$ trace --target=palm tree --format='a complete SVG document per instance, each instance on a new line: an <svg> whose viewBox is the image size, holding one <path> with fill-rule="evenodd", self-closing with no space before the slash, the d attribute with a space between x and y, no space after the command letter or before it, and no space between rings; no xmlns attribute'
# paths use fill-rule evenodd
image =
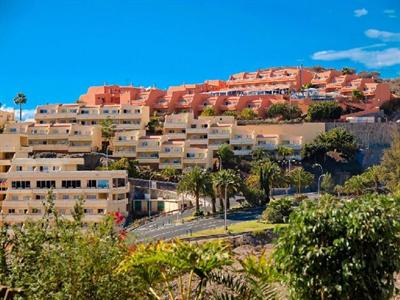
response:
<svg viewBox="0 0 400 300"><path fill-rule="evenodd" d="M253 175L256 175L258 178L260 188L264 191L265 195L265 200L262 205L269 203L270 199L271 190L273 186L277 186L284 181L284 177L280 168L278 164L268 159L264 159L256 162L253 166L252 171Z"/></svg>
<svg viewBox="0 0 400 300"><path fill-rule="evenodd" d="M224 193L224 199L228 210L230 207L229 195L234 192L238 192L241 186L241 179L239 175L233 170L229 169L225 169L214 173L212 179L214 188L217 192L220 199L220 205L221 211L224 206L221 200Z"/></svg>
<svg viewBox="0 0 400 300"><path fill-rule="evenodd" d="M19 105L20 117L20 121L22 121L22 105L27 103L27 97L21 92L22 93L18 93L14 98L14 103L17 105Z"/></svg>
<svg viewBox="0 0 400 300"><path fill-rule="evenodd" d="M297 188L297 192L301 194L302 187L306 187L310 185L314 180L314 178L312 174L306 171L301 167L298 167L291 171L289 175L290 175L290 179L291 183L295 185Z"/></svg>
<svg viewBox="0 0 400 300"><path fill-rule="evenodd" d="M225 168L226 167L234 162L235 158L234 153L231 148L230 145L226 144L222 144L218 149L216 154L219 160L219 169Z"/></svg>
<svg viewBox="0 0 400 300"><path fill-rule="evenodd" d="M261 160L269 158L269 154L267 150L262 148L255 148L251 153L252 159L258 161L256 160Z"/></svg>
<svg viewBox="0 0 400 300"><path fill-rule="evenodd" d="M195 199L195 204L196 214L200 214L200 204L199 202L200 196L204 196L207 195L208 187L210 180L210 178L206 170L196 166L185 174L183 176L179 183L178 182L177 190L179 194L186 193L192 195Z"/></svg>
<svg viewBox="0 0 400 300"><path fill-rule="evenodd" d="M282 159L284 163L287 159L287 157L293 155L294 151L293 148L288 147L283 145L279 145L277 151L279 156L282 158ZM289 168L290 166L290 162L289 163ZM290 158L288 159L290 160ZM289 169L290 171L290 168Z"/></svg>

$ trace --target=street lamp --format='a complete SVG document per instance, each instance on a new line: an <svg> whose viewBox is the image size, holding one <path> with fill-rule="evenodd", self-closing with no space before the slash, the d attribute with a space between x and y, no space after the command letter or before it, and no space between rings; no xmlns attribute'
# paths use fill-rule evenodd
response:
<svg viewBox="0 0 400 300"><path fill-rule="evenodd" d="M321 183L321 179L327 175L325 174L321 174L318 179L318 197L320 194L320 189Z"/></svg>
<svg viewBox="0 0 400 300"><path fill-rule="evenodd" d="M152 177L156 174L152 174L151 172L149 179L149 184L148 189L149 193L148 204L148 216L150 220L151 214L151 181Z"/></svg>
<svg viewBox="0 0 400 300"><path fill-rule="evenodd" d="M317 163L315 163L315 165L314 163L312 167L314 168L319 167L321 169L321 173L323 173L323 168L321 164Z"/></svg>
<svg viewBox="0 0 400 300"><path fill-rule="evenodd" d="M225 189L224 206L224 222L225 232L229 231L228 230L227 223L227 197L228 183L225 184Z"/></svg>

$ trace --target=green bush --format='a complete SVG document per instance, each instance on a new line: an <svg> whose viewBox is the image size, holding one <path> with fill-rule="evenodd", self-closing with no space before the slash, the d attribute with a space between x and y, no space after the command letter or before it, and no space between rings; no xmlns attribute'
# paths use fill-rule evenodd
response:
<svg viewBox="0 0 400 300"><path fill-rule="evenodd" d="M309 106L307 116L307 120L312 122L321 121L327 121L339 119L342 113L342 109L338 103L334 101L327 101L323 102L317 102L313 103Z"/></svg>
<svg viewBox="0 0 400 300"><path fill-rule="evenodd" d="M262 220L266 222L274 224L279 223L287 223L289 216L293 210L293 202L290 198L286 197L284 197L280 199L273 200L269 203L267 207L264 211L262 215Z"/></svg>
<svg viewBox="0 0 400 300"><path fill-rule="evenodd" d="M395 273L400 272L400 208L399 199L392 198L387 196L367 195L350 201L333 199L332 197L324 197L319 201L305 201L301 207L291 214L288 227L283 231L278 239L275 251L272 258L276 269L282 280L288 287L292 299L390 299L394 291Z"/></svg>

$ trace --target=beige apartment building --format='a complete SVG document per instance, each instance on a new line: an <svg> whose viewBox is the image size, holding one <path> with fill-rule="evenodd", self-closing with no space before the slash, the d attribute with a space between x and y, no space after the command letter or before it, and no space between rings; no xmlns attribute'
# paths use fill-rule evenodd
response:
<svg viewBox="0 0 400 300"><path fill-rule="evenodd" d="M28 138L20 134L1 134L0 139L0 197L1 211L0 222L14 224L22 223L27 220L39 220L43 215L43 201L50 188L54 191L55 199L55 205L58 212L64 217L70 219L72 218L71 212L78 198L82 196L85 201L84 206L84 217L83 221L88 223L99 222L107 214L119 211L125 214L127 210L129 187L126 171L78 171L78 166L84 163L82 158L30 158L29 153L33 150L28 144Z"/></svg>
<svg viewBox="0 0 400 300"><path fill-rule="evenodd" d="M273 155L277 155L278 146L283 145L294 150L291 159L301 160L300 152L304 144L311 141L319 134L325 131L324 123L278 124L247 125L239 126L234 118L229 116L201 117L195 119L192 113L182 113L165 116L163 136L146 136L144 131L132 131L118 132L110 144L114 157L123 157L134 158L143 164L147 164L160 169L170 167L178 169L183 169L197 165L209 169L215 161L218 148L223 144L230 144L236 156L249 156L254 149L259 148L265 149Z"/></svg>
<svg viewBox="0 0 400 300"><path fill-rule="evenodd" d="M15 115L14 111L0 111L0 128L3 128L6 124L11 123L15 121Z"/></svg>
<svg viewBox="0 0 400 300"><path fill-rule="evenodd" d="M103 120L109 118L114 122L116 130L137 130L144 129L149 121L149 107L145 106L137 106L126 104L104 105L67 104L55 104L51 105L37 106L35 114L35 119L36 123L43 124L68 123L77 124L88 126L98 125Z"/></svg>
<svg viewBox="0 0 400 300"><path fill-rule="evenodd" d="M8 134L21 134L27 137L29 146L31 146L33 152L52 152L75 153L87 153L99 151L102 147L102 139L101 128L98 126L87 126L76 124L67 123L45 124L39 124L31 122L24 122L20 123L10 123L5 126L4 132Z"/></svg>

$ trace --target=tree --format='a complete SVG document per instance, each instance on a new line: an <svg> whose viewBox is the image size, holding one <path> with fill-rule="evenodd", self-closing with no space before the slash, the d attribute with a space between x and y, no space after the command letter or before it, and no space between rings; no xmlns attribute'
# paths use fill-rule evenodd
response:
<svg viewBox="0 0 400 300"><path fill-rule="evenodd" d="M270 199L271 191L272 187L277 186L283 183L285 179L280 168L276 163L271 161L268 159L263 159L255 162L252 168L251 172L258 182L259 188L263 190L265 194L265 200L260 204L264 205L269 203Z"/></svg>
<svg viewBox="0 0 400 300"><path fill-rule="evenodd" d="M306 120L312 122L330 121L338 119L341 117L343 111L339 104L335 101L326 101L322 102L315 102L310 105L308 109Z"/></svg>
<svg viewBox="0 0 400 300"><path fill-rule="evenodd" d="M345 75L352 75L356 73L356 70L354 68L348 67L343 67L342 70L342 74Z"/></svg>
<svg viewBox="0 0 400 300"><path fill-rule="evenodd" d="M238 118L244 120L253 120L257 118L257 114L250 108L244 108L239 114Z"/></svg>
<svg viewBox="0 0 400 300"><path fill-rule="evenodd" d="M281 118L284 120L288 120L300 118L302 114L302 111L297 107L299 106L287 103L276 103L271 105L268 109L265 115L269 118Z"/></svg>
<svg viewBox="0 0 400 300"><path fill-rule="evenodd" d="M400 185L400 163L399 165L400 157L400 134L397 130L393 132L392 144L390 148L385 150L384 153L381 165L385 175L385 179L386 187L393 192L395 191L399 191Z"/></svg>
<svg viewBox="0 0 400 300"><path fill-rule="evenodd" d="M380 78L380 72L374 71L369 72L365 71L362 71L358 73L358 76L361 78L365 78L369 79L372 78L376 79Z"/></svg>
<svg viewBox="0 0 400 300"><path fill-rule="evenodd" d="M354 158L356 153L358 149L354 136L342 128L338 127L327 132L321 133L315 138L313 142L305 144L305 145L302 151L302 155L305 160L309 160L321 163L321 164L325 163L327 157L330 157L334 159L338 157L342 159L339 161L350 161ZM332 155L337 154L337 157Z"/></svg>
<svg viewBox="0 0 400 300"><path fill-rule="evenodd" d="M170 167L164 168L166 169L161 170L161 175L163 178L163 180L176 182L177 181L179 180L179 174L177 169Z"/></svg>
<svg viewBox="0 0 400 300"><path fill-rule="evenodd" d="M283 145L279 145L277 150L279 157L280 155L282 159L285 160L288 158L286 157L293 155L294 152L293 148L288 147Z"/></svg>
<svg viewBox="0 0 400 300"><path fill-rule="evenodd" d="M209 175L208 175L207 171L197 166L196 166L188 172L183 175L179 183L178 182L177 190L179 194L186 193L192 195L195 199L195 203L196 215L200 214L200 201L199 203L200 196L203 196L207 194L207 187L209 183L210 179Z"/></svg>
<svg viewBox="0 0 400 300"><path fill-rule="evenodd" d="M239 175L233 170L229 169L225 169L213 174L212 179L213 184L218 196L220 200L220 205L221 211L224 206L222 200L220 199L224 198L228 210L230 207L230 203L229 199L231 194L238 192L241 186L241 179Z"/></svg>
<svg viewBox="0 0 400 300"><path fill-rule="evenodd" d="M384 181L385 175L383 167L379 166L372 166L363 173L362 174L353 176L346 181L344 185L344 191L345 193L359 196L360 195L373 192L377 193L382 190L381 186L383 185Z"/></svg>
<svg viewBox="0 0 400 300"><path fill-rule="evenodd" d="M108 218L96 226L87 226L83 229L81 220L78 216L73 222L54 216L55 211L53 205L46 206L48 216L36 222L26 222L23 227L15 226L6 229L13 231L4 237L7 247L2 250L6 252L7 271L0 284L23 290L24 299L113 299L117 294L126 299L131 298L132 294L139 292L131 274L127 273L117 273L116 270L123 257L127 255L128 250L120 235L114 231L114 225L111 218Z"/></svg>
<svg viewBox="0 0 400 300"><path fill-rule="evenodd" d="M356 89L352 91L352 98L354 101L361 102L365 97L363 92Z"/></svg>
<svg viewBox="0 0 400 300"><path fill-rule="evenodd" d="M283 197L283 198L272 200L264 211L261 217L262 220L269 223L273 224L280 223L287 223L289 219L289 216L293 210L294 209L293 202L290 198L286 197Z"/></svg>
<svg viewBox="0 0 400 300"><path fill-rule="evenodd" d="M335 184L333 180L332 175L329 173L325 173L321 181L320 186L322 191L326 193L330 194L334 192Z"/></svg>
<svg viewBox="0 0 400 300"><path fill-rule="evenodd" d="M133 178L139 178L141 173L142 173L139 168L139 164L137 160L129 159L124 157L116 161L111 162L107 167L105 167L101 166L96 169L103 170L126 170L128 174L128 177Z"/></svg>
<svg viewBox="0 0 400 300"><path fill-rule="evenodd" d="M19 105L19 109L20 121L22 121L22 105L26 104L27 102L27 98L24 93L18 93L14 98L14 103L17 105Z"/></svg>
<svg viewBox="0 0 400 300"><path fill-rule="evenodd" d="M150 134L158 134L162 133L162 123L160 117L155 114L150 118L150 119L147 125L147 130L148 130Z"/></svg>
<svg viewBox="0 0 400 300"><path fill-rule="evenodd" d="M215 108L210 106L206 107L205 107L201 113L200 116L208 117L210 116L214 116L216 115Z"/></svg>
<svg viewBox="0 0 400 300"><path fill-rule="evenodd" d="M226 116L232 116L236 118L238 117L238 113L235 111L226 111L221 115Z"/></svg>
<svg viewBox="0 0 400 300"><path fill-rule="evenodd" d="M107 118L100 121L101 130L103 139L108 143L109 143L111 139L114 135L115 131L115 125L112 119L109 118L111 117L107 117Z"/></svg>
<svg viewBox="0 0 400 300"><path fill-rule="evenodd" d="M297 193L301 193L303 187L306 187L312 184L314 180L314 176L310 173L306 171L301 167L296 167L298 168L293 169L289 174L291 184L295 185L297 188Z"/></svg>
<svg viewBox="0 0 400 300"><path fill-rule="evenodd" d="M219 165L221 170L221 168L226 168L234 166L236 158L233 151L232 150L230 145L226 144L222 144L218 149L216 155L219 160Z"/></svg>
<svg viewBox="0 0 400 300"><path fill-rule="evenodd" d="M266 149L260 148L256 148L251 152L252 160L258 161L256 160L261 160L266 159L270 157L269 153Z"/></svg>
<svg viewBox="0 0 400 300"><path fill-rule="evenodd" d="M282 280L288 287L292 299L302 299L306 300L321 299L390 299L394 292L395 272L400 272L400 243L399 200L380 195L368 195L351 201L334 199L331 195L327 198L322 197L319 201L308 201L290 215L288 227L280 234L273 257L273 263Z"/></svg>

